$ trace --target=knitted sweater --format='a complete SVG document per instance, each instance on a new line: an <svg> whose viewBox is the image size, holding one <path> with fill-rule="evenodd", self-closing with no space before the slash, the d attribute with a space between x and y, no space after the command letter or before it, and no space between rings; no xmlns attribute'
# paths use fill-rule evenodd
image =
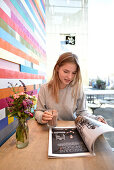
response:
<svg viewBox="0 0 114 170"><path fill-rule="evenodd" d="M60 89L59 94L59 103L56 103L54 99L51 94L50 90L48 90L48 84L45 84L41 86L38 96L37 108L35 113L35 117L38 122L38 123L42 123L42 116L44 111L48 110L53 109L58 111L58 120L68 120L70 121L75 120L78 115L86 115L87 113L86 107L86 103L85 96L83 91L80 92L82 93L78 93L78 96L77 101L74 105L74 98L72 96L72 87L68 85L66 88L62 89Z"/></svg>

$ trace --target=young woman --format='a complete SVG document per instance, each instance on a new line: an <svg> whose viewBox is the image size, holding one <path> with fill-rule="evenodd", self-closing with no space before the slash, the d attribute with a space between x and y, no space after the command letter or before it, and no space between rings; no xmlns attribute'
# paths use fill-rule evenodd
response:
<svg viewBox="0 0 114 170"><path fill-rule="evenodd" d="M35 117L38 122L39 123L43 124L48 123L48 121L52 119L52 114L49 113L48 110L57 110L58 114L58 120L75 120L77 116L82 115L87 115L86 104L85 96L83 90L82 85L82 81L80 68L78 60L78 57L74 54L70 52L66 52L61 55L60 56L54 68L52 77L49 83L42 85L39 92L38 96L37 109L35 113ZM104 121L102 119L102 117L100 121Z"/></svg>

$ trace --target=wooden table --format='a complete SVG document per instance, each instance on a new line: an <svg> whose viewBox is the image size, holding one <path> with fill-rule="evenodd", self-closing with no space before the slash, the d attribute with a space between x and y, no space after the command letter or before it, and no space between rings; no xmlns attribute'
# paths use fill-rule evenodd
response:
<svg viewBox="0 0 114 170"><path fill-rule="evenodd" d="M0 170L102 170L113 170L114 168L114 152L112 152L110 147L106 141L105 140L103 136L100 136L98 140L96 142L95 148L96 156L90 157L82 157L66 158L62 158L48 159L48 129L46 125L40 125L34 120L29 120L28 125L29 123L29 144L26 148L22 149L18 149L16 148L15 139L15 133L0 149ZM74 122L72 121L58 121L58 126L74 126Z"/></svg>

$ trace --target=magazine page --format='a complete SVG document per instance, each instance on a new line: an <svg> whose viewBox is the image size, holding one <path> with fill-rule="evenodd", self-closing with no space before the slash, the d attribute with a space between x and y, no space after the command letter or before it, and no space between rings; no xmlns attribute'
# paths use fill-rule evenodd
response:
<svg viewBox="0 0 114 170"><path fill-rule="evenodd" d="M94 145L95 141L100 135L105 133L108 132L114 131L114 128L108 125L94 119L90 118L86 116L79 116L77 120L76 121L76 126L78 130L86 145L92 154L93 151L94 153Z"/></svg>
<svg viewBox="0 0 114 170"><path fill-rule="evenodd" d="M54 127L49 129L49 139L48 156L49 158L60 157L68 157L85 156L89 156L91 155L87 147L83 141L76 127Z"/></svg>

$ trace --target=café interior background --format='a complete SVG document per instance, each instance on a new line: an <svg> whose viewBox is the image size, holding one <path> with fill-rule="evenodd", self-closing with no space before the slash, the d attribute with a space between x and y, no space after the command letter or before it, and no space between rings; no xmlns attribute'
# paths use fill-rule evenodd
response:
<svg viewBox="0 0 114 170"><path fill-rule="evenodd" d="M53 68L58 57L62 53L66 51L71 51L77 54L80 62L84 86L89 86L89 79L95 78L99 77L103 79L108 80L114 79L114 71L113 67L114 63L114 52L113 48L114 32L114 23L113 19L114 13L114 0L35 0L31 1L27 0L0 0L0 146L8 139L8 137L14 133L17 122L16 118L7 117L7 103L6 99L12 94L10 89L8 86L8 82L12 83L14 86L17 82L19 85L19 79L23 80L26 85L28 93L33 92L33 94L37 96L39 89L41 84L47 82L51 77ZM66 36L71 36L75 37L75 45L66 44Z"/></svg>
<svg viewBox="0 0 114 170"><path fill-rule="evenodd" d="M72 51L78 55L80 62L82 73L83 78L84 86L88 86L89 79L95 79L98 77L104 80L108 81L109 78L113 80L114 78L114 68L113 70L114 56L113 44L114 36L114 23L113 19L114 11L114 0L45 0L46 8L46 37L47 69L47 79L50 79L52 72L53 67L59 55L60 54L65 51ZM67 34L75 37L75 45L65 45L65 38Z"/></svg>

